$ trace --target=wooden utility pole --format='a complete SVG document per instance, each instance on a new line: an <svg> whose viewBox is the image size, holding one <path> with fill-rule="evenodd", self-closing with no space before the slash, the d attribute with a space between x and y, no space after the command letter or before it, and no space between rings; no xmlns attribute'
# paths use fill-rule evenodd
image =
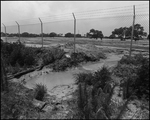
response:
<svg viewBox="0 0 150 120"><path fill-rule="evenodd" d="M42 49L43 47L43 23L41 19L39 17L39 19L41 23L41 31L42 43Z"/></svg>
<svg viewBox="0 0 150 120"><path fill-rule="evenodd" d="M76 42L75 44L76 36L76 19L74 13L72 13L74 18L74 54L75 52L75 46Z"/></svg>
<svg viewBox="0 0 150 120"><path fill-rule="evenodd" d="M131 40L130 48L129 57L131 58L132 47L132 43L134 35L134 30L135 18L135 4L133 7L133 22L132 27Z"/></svg>

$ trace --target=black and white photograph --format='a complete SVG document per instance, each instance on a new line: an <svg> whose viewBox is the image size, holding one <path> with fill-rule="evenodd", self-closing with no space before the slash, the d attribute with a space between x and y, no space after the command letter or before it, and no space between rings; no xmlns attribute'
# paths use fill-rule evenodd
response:
<svg viewBox="0 0 150 120"><path fill-rule="evenodd" d="M128 120L137 119L144 120L149 119L149 1L1 1L1 119L104 119L110 120L117 119L130 119Z"/></svg>

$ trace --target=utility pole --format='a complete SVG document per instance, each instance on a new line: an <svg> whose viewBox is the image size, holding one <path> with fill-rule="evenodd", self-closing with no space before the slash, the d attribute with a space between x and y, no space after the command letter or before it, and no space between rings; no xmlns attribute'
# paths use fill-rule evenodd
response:
<svg viewBox="0 0 150 120"><path fill-rule="evenodd" d="M72 13L74 18L74 54L75 52L75 46L76 42L75 44L76 36L76 19L74 13Z"/></svg>
<svg viewBox="0 0 150 120"><path fill-rule="evenodd" d="M18 26L18 30L19 38L19 43L20 41L20 26L17 21L16 22Z"/></svg>
<svg viewBox="0 0 150 120"><path fill-rule="evenodd" d="M4 25L5 31L5 39L7 43L7 35L6 30L6 26L2 23Z"/></svg>
<svg viewBox="0 0 150 120"><path fill-rule="evenodd" d="M132 47L132 43L134 35L134 30L135 18L135 4L133 7L133 21L132 28L131 41L130 48L129 57L131 58Z"/></svg>
<svg viewBox="0 0 150 120"><path fill-rule="evenodd" d="M42 49L43 47L43 23L41 19L39 17L39 19L41 23L41 31L42 43Z"/></svg>

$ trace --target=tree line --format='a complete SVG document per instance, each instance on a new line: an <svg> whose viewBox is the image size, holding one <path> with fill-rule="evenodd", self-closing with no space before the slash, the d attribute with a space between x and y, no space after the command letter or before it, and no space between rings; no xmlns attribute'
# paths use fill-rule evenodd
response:
<svg viewBox="0 0 150 120"><path fill-rule="evenodd" d="M90 31L83 35L85 36L80 35L82 34L76 34L76 38L77 37L81 38L79 37L93 38L98 39L99 37L102 41L103 38L108 38L112 39L117 38L123 40L127 39L131 39L132 27L133 26L128 27L125 27L115 28L112 32L110 36L104 36L102 32L103 31L92 29L90 29ZM143 39L144 37L148 39L149 39L149 34L148 34L144 31L144 27L139 24L135 24L134 27L134 37L133 35L134 40L136 40ZM50 33L43 33L43 38L44 37L74 37L74 34L70 32L67 33L63 35L62 33L56 34L58 33L52 32ZM21 33L21 37L40 37L42 34L35 34L26 32L22 32L24 33ZM18 33L7 33L7 36L10 37L17 37L18 35ZM1 36L4 37L5 35L5 33L1 32Z"/></svg>

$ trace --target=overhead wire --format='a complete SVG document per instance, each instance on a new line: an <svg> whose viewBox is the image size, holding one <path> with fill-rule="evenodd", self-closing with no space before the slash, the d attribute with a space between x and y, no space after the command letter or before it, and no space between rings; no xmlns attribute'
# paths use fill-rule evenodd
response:
<svg viewBox="0 0 150 120"><path fill-rule="evenodd" d="M125 14L131 15L134 14L130 11L134 9L125 9L123 8L128 8L132 6L123 6L125 7L120 7L105 9L100 9L88 11L76 12L74 12L74 13L76 17L76 19L80 20L83 19L87 19L91 18L92 19L98 17L98 18L103 17L108 17L106 18L115 17L119 17L114 15L117 15L124 14L123 17L128 15ZM62 14L58 16L59 15L54 15L42 17L40 17L43 22L43 23L56 22L67 21L69 18L69 20L73 20L72 13L65 13L67 14ZM22 26L29 25L39 24L41 22L37 19L39 18L30 18L30 19L17 20L17 23L19 20L19 24ZM147 7L142 8L144 7L136 9L137 15L141 13L142 12L144 13L142 14L146 14L143 12L146 12L145 9L149 8ZM24 21L28 22L27 21L31 24L21 23ZM142 5L135 5L138 6L143 6L148 4L144 4ZM117 9L120 8L123 10L115 10L116 9ZM17 26L15 25L6 25L9 26ZM147 10L148 12L150 11L148 10ZM14 20L13 22L15 23ZM4 22L7 23L9 22ZM112 9L114 9L113 11ZM112 11L110 11L111 9ZM125 11L127 12L124 12Z"/></svg>
<svg viewBox="0 0 150 120"><path fill-rule="evenodd" d="M129 6L118 7L105 9L100 9L87 11L77 12L73 12L77 14L78 14L86 12L90 12L94 11L105 10L105 11L115 9L121 8L121 9L125 8L132 7L131 5ZM66 14L56 15L51 15L45 16L47 15L43 16L40 16L40 18L49 17L64 16L65 15L71 15L71 13L64 13ZM15 21L20 21L31 20L39 18L37 17L33 17L35 18L30 18L17 20ZM141 6L146 5L148 4L140 4L138 5L135 6ZM12 21L7 21L7 22L11 22ZM14 22L13 20L12 22ZM119 9L119 11L120 11L120 10ZM5 22L5 23L6 23L6 22Z"/></svg>

